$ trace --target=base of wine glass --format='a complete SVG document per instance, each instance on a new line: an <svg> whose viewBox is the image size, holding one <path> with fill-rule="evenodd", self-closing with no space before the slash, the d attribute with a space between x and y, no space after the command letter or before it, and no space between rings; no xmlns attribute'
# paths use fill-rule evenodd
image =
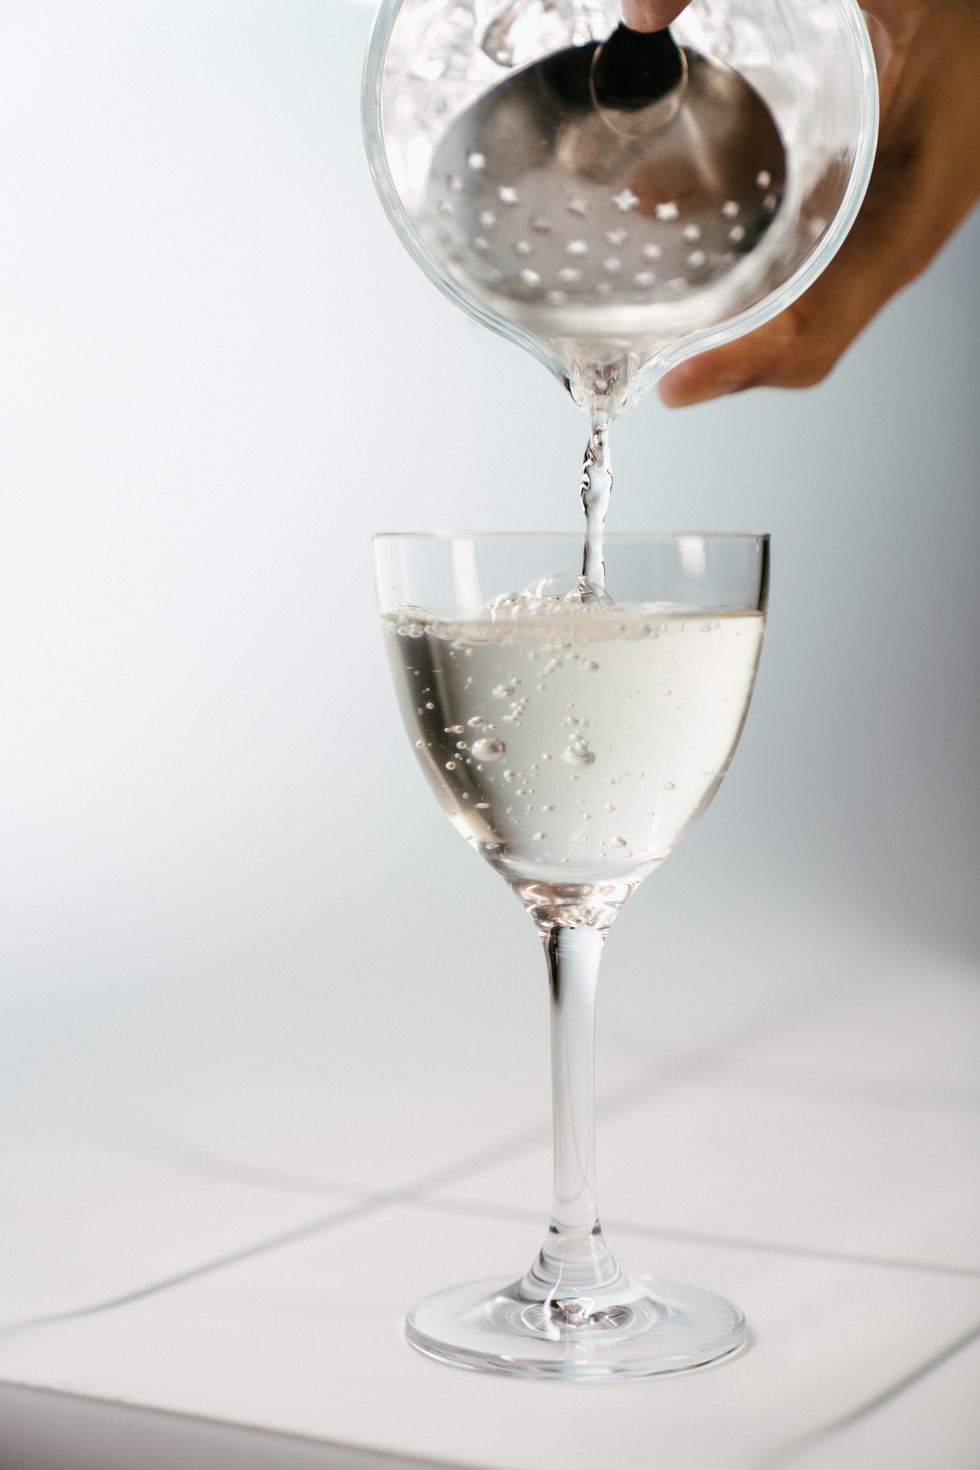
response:
<svg viewBox="0 0 980 1470"><path fill-rule="evenodd" d="M448 1289L421 1300L406 1320L406 1335L413 1348L439 1361L494 1374L576 1380L636 1379L702 1367L737 1353L747 1343L747 1329L742 1311L721 1296L691 1287L639 1277L619 1280L613 1291L594 1297L566 1297L532 1302L521 1290L522 1283L477 1282Z"/></svg>

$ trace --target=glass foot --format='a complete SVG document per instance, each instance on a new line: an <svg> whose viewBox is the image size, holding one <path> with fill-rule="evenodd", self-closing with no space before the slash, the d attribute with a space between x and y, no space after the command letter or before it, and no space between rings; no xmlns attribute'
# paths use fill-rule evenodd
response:
<svg viewBox="0 0 980 1470"><path fill-rule="evenodd" d="M410 1312L406 1322L406 1338L416 1350L443 1362L490 1373L575 1380L630 1379L697 1368L737 1353L747 1342L746 1322L740 1310L726 1299L699 1289L640 1277L619 1280L615 1287L594 1297L553 1297L543 1301L528 1300L521 1283L477 1282L445 1290L422 1300Z"/></svg>

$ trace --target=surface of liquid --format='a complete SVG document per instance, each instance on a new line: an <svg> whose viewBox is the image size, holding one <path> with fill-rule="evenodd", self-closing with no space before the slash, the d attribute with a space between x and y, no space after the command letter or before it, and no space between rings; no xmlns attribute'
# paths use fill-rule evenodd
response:
<svg viewBox="0 0 980 1470"><path fill-rule="evenodd" d="M707 613L662 607L627 608L536 597L531 607L517 595L496 602L497 616L453 621L410 608L385 616L386 644L403 715L421 764L446 813L468 841L510 881L568 885L641 878L663 859L710 800L729 764L746 711L759 657L764 621L760 612Z"/></svg>

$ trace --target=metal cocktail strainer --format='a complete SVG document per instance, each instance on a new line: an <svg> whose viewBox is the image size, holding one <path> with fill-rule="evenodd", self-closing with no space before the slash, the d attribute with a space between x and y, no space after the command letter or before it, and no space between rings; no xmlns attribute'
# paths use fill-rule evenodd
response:
<svg viewBox="0 0 980 1470"><path fill-rule="evenodd" d="M514 0L504 9L444 0L386 0L376 26L365 77L365 129L375 179L395 226L427 272L468 311L541 356L582 401L624 407L667 367L700 347L739 334L782 309L826 264L855 216L870 170L875 143L876 93L870 47L861 16L850 0L733 0L727 5L695 0L670 32L642 36L619 24L616 8L570 0Z"/></svg>

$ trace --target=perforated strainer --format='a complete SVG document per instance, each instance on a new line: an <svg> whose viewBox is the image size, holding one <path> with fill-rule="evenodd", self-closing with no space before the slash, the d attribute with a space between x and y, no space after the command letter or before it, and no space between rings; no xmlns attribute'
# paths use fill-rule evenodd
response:
<svg viewBox="0 0 980 1470"><path fill-rule="evenodd" d="M640 37L620 26L615 7L565 0L515 0L490 12L476 0L386 0L375 27L365 77L365 130L374 176L393 223L429 275L467 310L540 356L583 400L621 405L682 356L755 326L789 303L828 262L853 219L870 173L876 130L876 86L866 29L852 0L694 0L668 36Z"/></svg>

